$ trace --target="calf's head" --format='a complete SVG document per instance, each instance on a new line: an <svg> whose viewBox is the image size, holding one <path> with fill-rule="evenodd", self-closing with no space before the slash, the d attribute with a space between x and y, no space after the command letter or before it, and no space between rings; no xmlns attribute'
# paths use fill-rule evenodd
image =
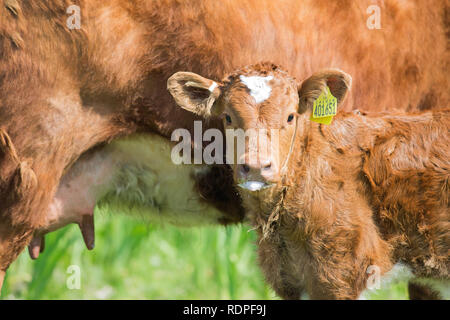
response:
<svg viewBox="0 0 450 320"><path fill-rule="evenodd" d="M337 100L338 105L343 101L351 83L351 77L340 70L334 69L324 70L314 74L299 85L296 80L275 65L268 63L262 63L246 67L227 76L219 83L191 72L178 72L168 79L168 88L178 105L187 110L203 116L204 118L217 117L222 118L226 134L227 150L227 161L233 168L235 180L242 188L252 191L260 190L280 181L285 173L292 151L298 129L306 126L311 114L314 102L328 87L331 93Z"/></svg>

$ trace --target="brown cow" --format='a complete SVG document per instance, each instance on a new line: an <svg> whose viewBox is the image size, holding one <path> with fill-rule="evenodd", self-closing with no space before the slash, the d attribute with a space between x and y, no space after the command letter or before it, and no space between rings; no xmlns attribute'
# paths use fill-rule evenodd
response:
<svg viewBox="0 0 450 320"><path fill-rule="evenodd" d="M207 89L212 81L193 73L180 72L173 75L168 82L168 87L178 104L185 109L208 116L222 116L226 129L263 130L258 133L258 140L248 139L242 157L236 156L233 168L235 181L238 185L248 219L258 231L260 263L268 281L280 296L287 299L299 299L304 292L313 299L354 299L359 297L372 272L386 273L398 262L408 266L416 277L450 280L450 109L406 115L367 116L353 113L339 113L330 125L315 122L311 117L318 117L321 110L313 109L316 100L329 89L340 108L351 85L351 77L340 70L330 69L313 74L299 86L293 78L273 64L263 63L244 68L229 75L211 94ZM332 115L332 103L325 107ZM199 94L205 99L199 104Z"/></svg>
<svg viewBox="0 0 450 320"><path fill-rule="evenodd" d="M447 35L448 19L446 2L408 4L392 0L380 1L381 29L367 29L367 6L375 4L372 0L331 4L324 0L311 2L258 0L217 2L206 0L195 1L159 0L134 1L68 0L5 0L0 2L0 126L4 143L0 147L0 285L4 271L36 234L30 245L31 256L36 257L41 249L43 234L70 222L80 223L88 247L93 248L93 227L92 208L98 200L117 205L129 211L132 207L179 224L233 222L242 219L242 211L225 166L172 166L169 157L171 132L176 128L192 129L195 116L176 107L166 90L166 79L180 68L216 78L240 66L267 59L283 64L300 80L318 68L340 66L353 74L357 88L347 100L345 109L351 110L354 104L367 110L378 110L393 105L401 109L427 109L434 105L445 105L449 102L448 77L442 70L448 69ZM69 29L67 8L72 5L79 5L81 29ZM180 191L174 194L174 177L183 178ZM223 127L219 122L207 122L204 127Z"/></svg>

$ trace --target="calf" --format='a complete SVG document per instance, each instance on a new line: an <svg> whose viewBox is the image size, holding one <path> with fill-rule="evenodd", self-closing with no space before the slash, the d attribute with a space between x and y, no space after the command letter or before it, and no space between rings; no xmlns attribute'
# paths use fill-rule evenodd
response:
<svg viewBox="0 0 450 320"><path fill-rule="evenodd" d="M192 73L177 73L168 80L168 88L181 108L209 117L221 116L227 129L260 129L257 143L248 142L241 157L235 155L233 166L234 178L242 198L248 220L258 230L260 263L267 280L282 298L296 299L305 294L314 299L354 299L359 297L374 269L385 275L397 262L406 265L415 277L449 280L450 217L449 213L450 183L450 110L435 111L413 114L365 115L360 112L339 113L329 125L315 122L328 122L333 118L318 118L314 109L316 100L322 95L331 101L330 108L340 106L351 86L351 77L340 70L331 69L316 73L298 85L295 79L273 64L263 63L244 68L228 76L211 93L206 89L214 82ZM263 143L270 144L269 148L262 148Z"/></svg>

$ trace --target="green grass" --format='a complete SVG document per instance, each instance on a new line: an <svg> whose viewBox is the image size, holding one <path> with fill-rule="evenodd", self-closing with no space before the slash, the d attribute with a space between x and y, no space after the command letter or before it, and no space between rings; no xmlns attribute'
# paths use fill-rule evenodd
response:
<svg viewBox="0 0 450 320"><path fill-rule="evenodd" d="M96 212L96 248L92 251L86 250L78 226L72 225L46 236L46 249L36 261L32 261L25 250L8 271L1 298L6 299L278 299L276 295L265 283L256 262L255 234L245 225L230 227L177 228L172 226L153 225L138 219L122 216L110 216L102 212ZM407 299L406 283L397 283L387 290L379 290L372 293L370 299ZM65 282L71 275L66 272L71 265L79 265L81 273L81 289L69 290Z"/></svg>

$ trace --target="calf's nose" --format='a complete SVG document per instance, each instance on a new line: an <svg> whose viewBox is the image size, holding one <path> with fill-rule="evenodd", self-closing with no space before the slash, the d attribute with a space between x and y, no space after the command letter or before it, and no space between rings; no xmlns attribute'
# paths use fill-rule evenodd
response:
<svg viewBox="0 0 450 320"><path fill-rule="evenodd" d="M260 181L271 180L275 176L277 172L276 167L271 160L265 160L255 164L246 163L238 165L238 175L241 180L251 180Z"/></svg>

